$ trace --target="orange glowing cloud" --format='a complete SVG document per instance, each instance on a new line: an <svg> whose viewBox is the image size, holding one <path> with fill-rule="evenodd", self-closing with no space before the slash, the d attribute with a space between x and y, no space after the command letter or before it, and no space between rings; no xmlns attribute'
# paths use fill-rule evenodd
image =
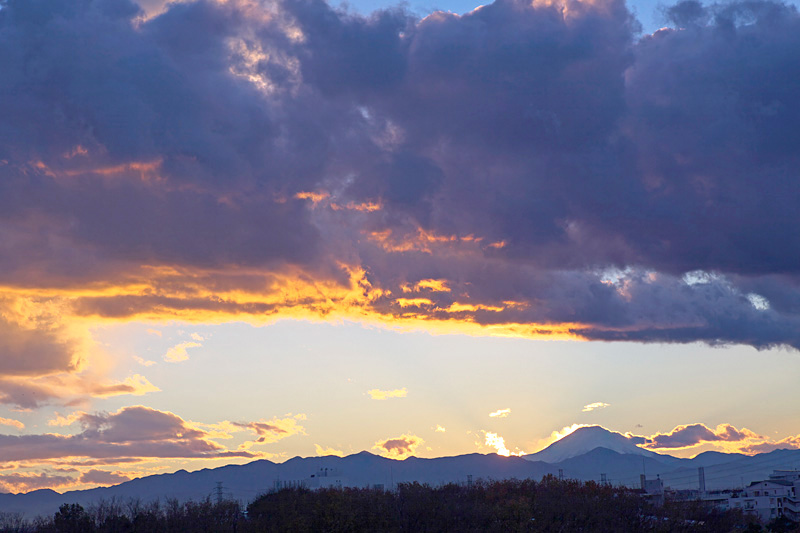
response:
<svg viewBox="0 0 800 533"><path fill-rule="evenodd" d="M425 289L429 290L433 292L450 292L451 289L448 286L447 280L437 279L425 279L419 281L416 285L416 289Z"/></svg>
<svg viewBox="0 0 800 533"><path fill-rule="evenodd" d="M309 200L315 206L320 203L326 200L330 197L330 194L326 192L317 192L303 191L295 194L295 198L305 200Z"/></svg>
<svg viewBox="0 0 800 533"><path fill-rule="evenodd" d="M250 430L256 435L256 439L251 441L247 441L240 445L238 449L245 450L250 449L253 445L270 444L294 435L306 435L305 428L299 423L306 419L306 415L301 413L296 415L287 414L284 418L273 417L272 419L245 423L239 422L230 422L230 425L235 428Z"/></svg>
<svg viewBox="0 0 800 533"><path fill-rule="evenodd" d="M135 374L120 380L109 380L105 375L115 365L112 357L95 344L89 330L100 325L137 320L157 324L170 320L214 324L236 320L262 326L284 318L312 320L350 320L392 329L483 335L533 337L554 339L579 338L581 324L541 324L519 321L518 313L525 311L530 303L522 301L484 302L473 299L461 288L456 302L451 295L455 290L454 282L440 277L425 277L411 285L380 286L361 266L339 264L339 270L326 276L292 267L269 271L257 268L207 269L172 266L139 266L127 272L118 284L112 281L34 288L0 285L0 347L6 355L0 363L0 402L29 408L48 403L66 403L90 397L106 397L123 394L140 395L159 390L144 374ZM171 346L162 357L174 364L189 359L189 350L202 346L202 340L195 338ZM134 355L134 360L146 368L156 363ZM400 297L405 292L424 292L424 296L408 295ZM157 335L159 330L151 326L151 333Z"/></svg>
<svg viewBox="0 0 800 533"><path fill-rule="evenodd" d="M415 435L410 435L404 434L398 437L391 438L376 442L373 448L378 451L384 456L395 459L402 459L414 455L417 448L424 443L423 439Z"/></svg>
<svg viewBox="0 0 800 533"><path fill-rule="evenodd" d="M26 426L20 421L13 419L6 418L0 417L0 425L9 426L14 427L22 431Z"/></svg>
<svg viewBox="0 0 800 533"><path fill-rule="evenodd" d="M497 454L505 457L514 456L521 456L526 455L526 452L518 450L511 452L506 446L505 439L494 432L482 431L485 438L484 445L495 449Z"/></svg>
<svg viewBox="0 0 800 533"><path fill-rule="evenodd" d="M317 456L332 456L343 457L346 455L343 451L329 447L323 447L315 443L315 452Z"/></svg>

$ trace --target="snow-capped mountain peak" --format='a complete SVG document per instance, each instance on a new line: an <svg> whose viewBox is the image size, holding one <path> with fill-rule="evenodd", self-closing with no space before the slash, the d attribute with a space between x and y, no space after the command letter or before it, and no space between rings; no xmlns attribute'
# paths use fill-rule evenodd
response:
<svg viewBox="0 0 800 533"><path fill-rule="evenodd" d="M587 453L599 447L605 448L621 454L633 454L659 458L659 454L640 448L629 438L619 433L610 431L600 426L585 426L578 429L547 447L539 452L526 456L529 460L537 460L549 463L555 463Z"/></svg>

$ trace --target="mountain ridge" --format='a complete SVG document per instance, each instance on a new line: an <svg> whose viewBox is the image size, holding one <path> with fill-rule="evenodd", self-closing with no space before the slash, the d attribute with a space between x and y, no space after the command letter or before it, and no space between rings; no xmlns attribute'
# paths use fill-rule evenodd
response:
<svg viewBox="0 0 800 533"><path fill-rule="evenodd" d="M707 490L739 487L743 482L765 479L773 469L800 466L800 450L778 450L753 456L707 452L692 459L683 459L639 449L642 453L625 453L592 444L624 443L595 429L554 447L568 436L541 451L551 450L548 459L558 453L574 455L554 464L537 459L540 453L522 457L475 453L435 458L410 457L402 460L388 458L365 451L343 457L333 456L295 457L279 464L263 459L240 465L232 464L189 472L185 470L143 477L112 486L59 493L51 489L41 489L23 494L0 494L0 511L21 512L30 517L54 513L62 503L76 503L89 506L102 500L155 499L201 500L212 496L216 483L222 482L226 497L246 503L286 482L290 484L320 482L311 476L326 468L345 486L361 487L378 485L389 488L404 482L418 482L433 485L483 479L528 478L538 480L547 475L562 475L566 478L584 481L605 479L612 484L638 488L640 475L644 473L650 478L660 476L666 486L678 489L698 489L697 467L704 467ZM587 435L598 437L593 442Z"/></svg>

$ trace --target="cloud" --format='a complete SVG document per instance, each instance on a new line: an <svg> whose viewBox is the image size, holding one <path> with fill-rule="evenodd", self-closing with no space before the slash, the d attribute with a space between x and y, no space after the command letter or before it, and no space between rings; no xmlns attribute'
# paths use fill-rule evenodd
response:
<svg viewBox="0 0 800 533"><path fill-rule="evenodd" d="M200 347L203 345L198 342L182 342L172 347L165 353L163 357L165 361L175 363L185 361L189 359L187 349L195 347Z"/></svg>
<svg viewBox="0 0 800 533"><path fill-rule="evenodd" d="M81 483L101 485L115 485L130 480L131 478L124 474L117 472L111 472L102 470L92 469L83 473L82 473L79 480Z"/></svg>
<svg viewBox="0 0 800 533"><path fill-rule="evenodd" d="M566 426L559 430L555 430L547 437L539 440L536 444L535 448L537 451L541 451L548 446L572 433L576 430L582 427L590 427L590 424L581 424L575 423L570 426Z"/></svg>
<svg viewBox="0 0 800 533"><path fill-rule="evenodd" d="M152 384L143 376L139 374L134 375L124 379L121 383L93 384L88 391L94 396L102 398L124 394L129 394L139 396L152 392L158 392L160 389Z"/></svg>
<svg viewBox="0 0 800 533"><path fill-rule="evenodd" d="M658 433L648 436L635 435L630 433L625 434L633 443L647 449L667 451L681 449L691 449L705 444L709 444L718 449L727 453L741 453L750 455L772 451L776 449L793 449L800 448L800 436L790 436L777 440L761 435L747 428L739 428L727 423L720 424L713 428L701 423L695 423L686 425L680 425L665 433Z"/></svg>
<svg viewBox="0 0 800 533"><path fill-rule="evenodd" d="M203 458L226 457L255 457L251 453L243 451L230 451L210 440L205 432L191 426L175 414L140 406L129 406L112 413L80 414L81 432L73 435L65 435L52 433L16 436L10 435L0 435L0 461L38 461L50 459L81 458L117 459L122 458Z"/></svg>
<svg viewBox="0 0 800 533"><path fill-rule="evenodd" d="M53 0L32 16L26 0L7 0L0 15L0 47L5 82L0 89L0 284L0 401L26 407L73 399L64 389L37 379L58 374L74 376L87 367L86 323L138 319L268 323L282 317L345 318L442 331L606 341L740 343L760 348L800 345L800 235L795 231L798 105L790 88L798 83L800 16L793 6L770 1L704 5L686 1L664 9L675 27L639 38L639 25L622 0L583 2L498 1L461 16L437 11L422 20L400 6L365 16L338 10L323 2L287 1L276 3L140 0L146 15L131 2ZM84 395L130 390L97 378L97 388L72 380ZM164 357L171 362L186 360L193 341L174 346Z"/></svg>
<svg viewBox="0 0 800 533"><path fill-rule="evenodd" d="M23 430L25 427L24 423L15 419L12 419L0 417L0 425L15 427L20 430Z"/></svg>
<svg viewBox="0 0 800 533"><path fill-rule="evenodd" d="M376 442L373 448L387 457L394 459L402 459L414 455L417 447L424 443L423 439L415 435L410 435L404 434L400 436Z"/></svg>
<svg viewBox="0 0 800 533"><path fill-rule="evenodd" d="M442 432L442 433L446 432L446 428L442 426L437 424L436 429L435 427L435 432Z"/></svg>
<svg viewBox="0 0 800 533"><path fill-rule="evenodd" d="M4 377L29 377L58 372L76 372L81 364L80 346L78 340L70 337L68 332L58 322L55 308L44 303L33 300L20 300L3 298L0 291L0 353L4 354L0 361L0 374ZM41 303L41 309L33 308Z"/></svg>
<svg viewBox="0 0 800 533"><path fill-rule="evenodd" d="M64 427L69 426L81 420L83 416L88 414L82 411L81 411L77 411L65 416L63 416L57 412L55 414L55 418L47 421L48 426Z"/></svg>
<svg viewBox="0 0 800 533"><path fill-rule="evenodd" d="M283 418L274 417L269 420L264 420L253 422L230 422L229 424L235 428L246 429L250 430L257 436L256 440L243 443L240 447L242 449L247 449L256 444L270 444L291 436L299 434L305 435L305 428L299 423L307 418L305 414L289 415Z"/></svg>
<svg viewBox="0 0 800 533"><path fill-rule="evenodd" d="M0 475L0 484L4 492L24 492L37 489L58 487L74 484L75 478L71 476L45 473L13 473Z"/></svg>
<svg viewBox="0 0 800 533"><path fill-rule="evenodd" d="M331 456L344 457L345 455L343 451L329 447L323 447L315 443L315 452L317 456Z"/></svg>
<svg viewBox="0 0 800 533"><path fill-rule="evenodd" d="M522 456L527 453L518 449L514 452L511 452L506 446L504 438L495 433L482 430L485 438L484 446L495 448L497 454L503 456L509 457L510 456Z"/></svg>
<svg viewBox="0 0 800 533"><path fill-rule="evenodd" d="M509 408L505 408L507 409L502 409L489 413L488 417L497 418L504 418L508 417L511 413L511 409Z"/></svg>
<svg viewBox="0 0 800 533"><path fill-rule="evenodd" d="M5 379L0 376L0 402L15 405L24 409L36 408L46 404L54 404L72 405L92 397L104 398L122 395L134 395L139 396L160 390L139 373L120 381L110 381L105 377L95 374L89 369L81 372L70 372L58 373L32 378L11 377Z"/></svg>
<svg viewBox="0 0 800 533"><path fill-rule="evenodd" d="M748 454L767 453L779 449L800 449L800 434L788 437L776 441L768 440L764 442L750 444L740 448L740 452Z"/></svg>
<svg viewBox="0 0 800 533"><path fill-rule="evenodd" d="M582 410L582 412L590 412L597 409L602 409L607 407L611 405L610 404L603 402L596 402L584 406Z"/></svg>
<svg viewBox="0 0 800 533"><path fill-rule="evenodd" d="M133 359L138 363L143 366L147 367L152 366L156 364L156 362L151 360L146 360L138 356L133 356Z"/></svg>
<svg viewBox="0 0 800 533"><path fill-rule="evenodd" d="M388 390L372 389L367 392L373 400L384 400L392 398L402 398L406 397L408 392L406 388L400 389Z"/></svg>
<svg viewBox="0 0 800 533"><path fill-rule="evenodd" d="M644 447L654 449L687 448L707 442L738 442L755 439L765 440L765 438L745 428L740 430L729 424L720 424L714 429L708 427L703 424L697 423L678 426L668 433L659 433L645 438Z"/></svg>

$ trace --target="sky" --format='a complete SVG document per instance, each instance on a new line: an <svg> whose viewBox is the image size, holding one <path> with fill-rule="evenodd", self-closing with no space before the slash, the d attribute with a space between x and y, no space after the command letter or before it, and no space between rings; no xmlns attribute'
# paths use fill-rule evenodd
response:
<svg viewBox="0 0 800 533"><path fill-rule="evenodd" d="M320 0L139 0L0 0L0 491L68 490L109 485L140 476L253 461L368 451L397 459L474 453L531 454L584 425L598 425L628 435L646 449L688 458L706 450L752 453L799 447L800 233L796 230L800 163L800 16L793 5L770 1L662 4L613 0L500 0L481 7L464 2L328 4Z"/></svg>

